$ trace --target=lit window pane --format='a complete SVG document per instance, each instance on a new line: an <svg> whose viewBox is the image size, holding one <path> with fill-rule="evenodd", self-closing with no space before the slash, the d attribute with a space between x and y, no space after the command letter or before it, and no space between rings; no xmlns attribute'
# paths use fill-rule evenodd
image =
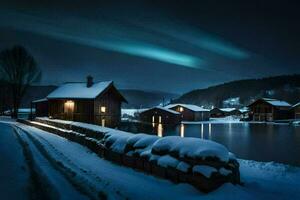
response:
<svg viewBox="0 0 300 200"><path fill-rule="evenodd" d="M100 112L103 113L107 112L106 111L106 107L105 106L101 106L100 108Z"/></svg>

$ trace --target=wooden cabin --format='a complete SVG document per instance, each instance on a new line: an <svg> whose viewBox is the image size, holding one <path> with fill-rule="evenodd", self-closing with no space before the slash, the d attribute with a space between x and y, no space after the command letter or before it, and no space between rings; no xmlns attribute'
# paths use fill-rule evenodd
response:
<svg viewBox="0 0 300 200"><path fill-rule="evenodd" d="M173 110L158 106L146 110L140 113L139 115L140 119L142 122L160 124L179 124L181 121L181 115L180 113Z"/></svg>
<svg viewBox="0 0 300 200"><path fill-rule="evenodd" d="M182 117L182 121L208 121L209 119L209 110L207 109L205 109L196 105L186 104L171 104L166 106L165 107L165 108L173 110L177 112L181 113Z"/></svg>
<svg viewBox="0 0 300 200"><path fill-rule="evenodd" d="M225 117L225 112L224 112L220 109L216 107L210 110L210 117L212 118L216 118Z"/></svg>
<svg viewBox="0 0 300 200"><path fill-rule="evenodd" d="M268 121L281 120L288 119L291 117L291 113L290 108L291 110L291 105L287 102L275 99L265 98L260 98L262 99L258 99L249 105L248 106L250 111L249 114L253 121Z"/></svg>
<svg viewBox="0 0 300 200"><path fill-rule="evenodd" d="M115 127L119 124L121 117L121 106L122 102L127 102L126 100L115 87L112 81L100 82L94 83L92 77L88 75L87 82L75 83L66 83L62 85L52 92L47 96L49 109L48 116L50 118L68 120L97 124L104 126L111 127Z"/></svg>
<svg viewBox="0 0 300 200"><path fill-rule="evenodd" d="M219 118L229 116L238 116L242 115L242 113L239 109L235 108L212 108L214 109L210 110L210 117L215 118Z"/></svg>
<svg viewBox="0 0 300 200"><path fill-rule="evenodd" d="M225 114L225 116L240 116L242 113L239 109L235 108L223 108L219 109L222 110Z"/></svg>
<svg viewBox="0 0 300 200"><path fill-rule="evenodd" d="M292 107L292 108L294 116L294 119L300 119L300 102L299 102Z"/></svg>

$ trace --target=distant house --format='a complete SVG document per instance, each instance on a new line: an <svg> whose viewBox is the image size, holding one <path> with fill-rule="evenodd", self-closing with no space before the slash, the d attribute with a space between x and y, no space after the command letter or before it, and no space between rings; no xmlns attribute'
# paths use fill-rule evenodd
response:
<svg viewBox="0 0 300 200"><path fill-rule="evenodd" d="M216 107L210 110L210 117L214 118L225 117L225 112L223 111L219 108Z"/></svg>
<svg viewBox="0 0 300 200"><path fill-rule="evenodd" d="M217 108L217 107L210 110L210 117L215 118L217 118L229 116L238 116L242 115L242 111L236 108Z"/></svg>
<svg viewBox="0 0 300 200"><path fill-rule="evenodd" d="M188 104L170 104L164 107L178 112L181 113L182 117L182 121L205 121L209 120L209 110L207 109L205 109L196 105Z"/></svg>
<svg viewBox="0 0 300 200"><path fill-rule="evenodd" d="M240 116L243 118L248 118L249 116L248 115L249 111L248 107L244 107L244 108L239 109L240 114L241 112Z"/></svg>
<svg viewBox="0 0 300 200"><path fill-rule="evenodd" d="M291 113L290 108L291 110L291 105L287 102L275 99L265 98L260 98L262 99L258 99L249 105L248 106L250 111L249 114L252 118L253 121L270 121L288 119L291 117Z"/></svg>
<svg viewBox="0 0 300 200"><path fill-rule="evenodd" d="M92 77L88 75L87 82L71 83L66 83L62 85L52 92L47 96L48 104L48 114L50 118L78 121L82 122L98 124L103 126L114 127L118 125L120 121L121 115L121 106L122 102L127 102L126 100L115 87L112 81L100 82L94 83Z"/></svg>
<svg viewBox="0 0 300 200"><path fill-rule="evenodd" d="M223 108L219 109L222 110L225 114L225 116L240 116L242 113L239 109L235 108Z"/></svg>
<svg viewBox="0 0 300 200"><path fill-rule="evenodd" d="M293 106L292 109L294 114L294 118L296 119L300 119L300 102L299 102Z"/></svg>
<svg viewBox="0 0 300 200"><path fill-rule="evenodd" d="M181 113L175 111L164 107L157 106L143 111L139 114L140 120L143 122L151 123L164 124L177 124L181 122Z"/></svg>

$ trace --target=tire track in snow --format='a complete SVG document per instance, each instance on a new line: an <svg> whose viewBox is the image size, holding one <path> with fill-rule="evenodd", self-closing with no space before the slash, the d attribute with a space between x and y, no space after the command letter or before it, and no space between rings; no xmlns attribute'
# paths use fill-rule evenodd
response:
<svg viewBox="0 0 300 200"><path fill-rule="evenodd" d="M17 127L13 127L14 135L16 136L17 140L21 146L26 162L28 170L29 170L30 178L29 188L30 192L30 199L42 199L46 200L51 199L58 199L59 195L57 191L52 187L49 180L39 172L37 163L34 161L32 152L30 149L29 144L22 139L20 134L16 128Z"/></svg>
<svg viewBox="0 0 300 200"><path fill-rule="evenodd" d="M27 132L20 128L16 126L16 132L18 133L19 137L23 143L25 143L32 153L32 160L42 165L38 171L39 174L43 174L42 177L44 178L40 181L44 181L45 180L50 183L48 185L50 189L56 191L58 198L51 197L50 199L69 199L68 195L72 195L72 199L87 199L85 198L94 199L99 199L88 193L84 193L86 192L79 189L82 189L78 187L74 183L70 178L73 172L68 172L69 174L61 169L58 163L46 154L44 150L38 146L39 145L32 140ZM52 178L52 184L50 180L48 180ZM60 188L63 186L68 188Z"/></svg>
<svg viewBox="0 0 300 200"><path fill-rule="evenodd" d="M34 134L20 127L19 127L30 139L44 155L56 165L60 168L60 170L63 174L67 176L68 180L82 192L89 194L88 196L93 199L107 199L105 198L112 199L129 199L123 195L119 190L109 187L109 182L103 180L97 175L88 170L86 170L77 165L67 156L53 145L46 139L42 137L37 134ZM103 186L109 190L113 190L113 193L110 192L109 194L103 191L103 187L99 189L99 186Z"/></svg>

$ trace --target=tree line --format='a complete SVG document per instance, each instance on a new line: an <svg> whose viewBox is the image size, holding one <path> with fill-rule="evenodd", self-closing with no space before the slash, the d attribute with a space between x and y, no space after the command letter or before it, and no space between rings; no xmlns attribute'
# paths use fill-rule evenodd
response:
<svg viewBox="0 0 300 200"><path fill-rule="evenodd" d="M300 74L295 74L293 75L285 75L279 76L269 77L258 79L250 79L234 81L214 86L209 87L204 89L200 89L194 90L183 95L177 99L173 100L173 102L190 103L198 105L204 105L208 107L214 106L217 107L223 107L226 99L239 97L240 105L241 107L247 105L253 101L258 98L265 97L278 99L286 101L292 104L294 104L300 101Z"/></svg>

